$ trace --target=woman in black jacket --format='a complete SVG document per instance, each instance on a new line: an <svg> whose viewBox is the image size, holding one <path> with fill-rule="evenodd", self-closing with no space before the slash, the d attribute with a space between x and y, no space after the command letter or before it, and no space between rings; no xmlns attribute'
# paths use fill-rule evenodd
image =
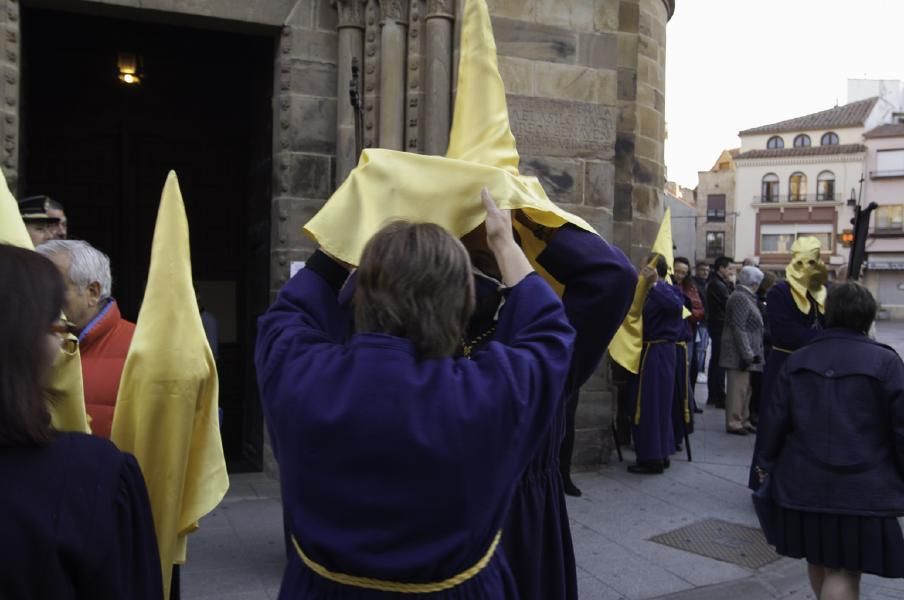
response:
<svg viewBox="0 0 904 600"><path fill-rule="evenodd" d="M860 573L865 572L885 577L904 578L904 539L896 517L904 515L904 365L894 349L871 340L866 335L877 311L876 301L864 287L855 283L840 283L831 289L826 304L827 329L787 359L780 372L768 410L770 427L763 435L758 473L767 484L759 494L770 494L776 506L770 517L760 519L769 541L784 556L808 559L811 585L820 600L858 598Z"/></svg>

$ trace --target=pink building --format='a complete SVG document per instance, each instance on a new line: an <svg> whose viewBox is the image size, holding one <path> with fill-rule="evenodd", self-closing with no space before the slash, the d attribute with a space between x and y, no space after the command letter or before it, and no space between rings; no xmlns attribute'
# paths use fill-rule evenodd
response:
<svg viewBox="0 0 904 600"><path fill-rule="evenodd" d="M875 201L880 207L872 214L870 234L866 244L866 268L864 281L883 308L894 318L904 318L904 123L893 123L879 126L864 133L864 143L867 148L862 202L864 206Z"/></svg>

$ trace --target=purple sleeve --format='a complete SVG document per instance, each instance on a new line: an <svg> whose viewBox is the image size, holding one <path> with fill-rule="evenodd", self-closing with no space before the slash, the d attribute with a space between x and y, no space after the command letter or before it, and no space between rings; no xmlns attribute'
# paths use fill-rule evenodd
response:
<svg viewBox="0 0 904 600"><path fill-rule="evenodd" d="M594 371L630 308L637 280L636 270L621 250L605 241L599 236L570 225L561 227L538 258L538 262L564 286L563 301L567 318L576 331L573 357L566 392L570 393L580 387Z"/></svg>
<svg viewBox="0 0 904 600"><path fill-rule="evenodd" d="M494 410L508 415L516 425L516 437L506 451L524 462L519 469L524 467L536 451L536 445L560 408L572 358L572 350L575 333L565 314L562 303L546 282L538 274L531 274L511 289L499 318L498 329L499 333L487 347L474 355L473 361L483 374L479 381L494 382L500 387L498 397L493 399ZM510 406L500 406L499 398L511 398Z"/></svg>

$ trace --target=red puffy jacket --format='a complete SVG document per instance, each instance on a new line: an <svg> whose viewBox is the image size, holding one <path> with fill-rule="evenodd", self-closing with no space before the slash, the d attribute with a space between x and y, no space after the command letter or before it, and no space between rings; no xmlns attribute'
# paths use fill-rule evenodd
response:
<svg viewBox="0 0 904 600"><path fill-rule="evenodd" d="M114 410L123 369L135 328L134 324L122 318L116 302L111 299L108 303L80 334L79 339L86 409L91 421L90 425L95 436L110 438Z"/></svg>

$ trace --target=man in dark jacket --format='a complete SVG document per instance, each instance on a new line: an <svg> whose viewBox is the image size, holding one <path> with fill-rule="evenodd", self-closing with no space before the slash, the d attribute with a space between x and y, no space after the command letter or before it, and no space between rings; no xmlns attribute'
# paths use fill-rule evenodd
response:
<svg viewBox="0 0 904 600"><path fill-rule="evenodd" d="M706 288L706 313L707 325L712 342L712 350L707 378L708 390L708 404L720 408L725 408L726 390L724 369L720 366L721 346L721 340L725 322L725 312L728 298L734 288L732 280L734 269L731 258L724 256L719 256L714 263L713 271Z"/></svg>

